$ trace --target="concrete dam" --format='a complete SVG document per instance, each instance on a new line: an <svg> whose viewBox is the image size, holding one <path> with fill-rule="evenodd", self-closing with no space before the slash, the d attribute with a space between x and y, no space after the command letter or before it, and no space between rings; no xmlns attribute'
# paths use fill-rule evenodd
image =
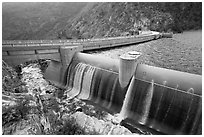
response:
<svg viewBox="0 0 204 137"><path fill-rule="evenodd" d="M161 38L161 34L153 32L135 37L120 37L105 39L101 39L81 41L8 41L3 42L3 59L9 64L13 66L30 60L41 59L52 59L44 75L47 80L59 87L66 89L69 98L73 98L75 97L99 107L112 114L118 114L119 122L125 122L137 126L139 125L150 130L154 130L163 134L182 134L186 135L193 134L202 134L202 76L178 71L161 68L140 64L139 58L141 57L141 54L137 52L131 51L121 56L119 60L96 56L84 53L82 51L120 46L157 39Z"/></svg>

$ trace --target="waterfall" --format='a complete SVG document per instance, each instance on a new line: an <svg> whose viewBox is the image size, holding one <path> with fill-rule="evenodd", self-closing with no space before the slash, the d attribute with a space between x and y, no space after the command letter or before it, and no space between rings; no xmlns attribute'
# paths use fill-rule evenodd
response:
<svg viewBox="0 0 204 137"><path fill-rule="evenodd" d="M67 93L68 99L70 99L76 97L83 100L89 101L98 105L108 110L110 110L110 112L118 112L122 106L123 97L125 93L125 90L120 87L118 73L111 71L92 66L88 64L72 62L68 69L67 80L66 89L67 87L66 95Z"/></svg>
<svg viewBox="0 0 204 137"><path fill-rule="evenodd" d="M127 118L128 116L129 111L130 113L130 108L133 102L133 94L135 93L132 92L135 81L135 77L133 76L131 80L130 85L125 96L125 98L123 102L123 103L119 116L120 120L123 120Z"/></svg>
<svg viewBox="0 0 204 137"><path fill-rule="evenodd" d="M196 113L195 116L195 118L192 124L192 127L190 131L190 134L195 134L202 133L202 100L203 99L199 100L198 104L198 108L195 113Z"/></svg>
<svg viewBox="0 0 204 137"><path fill-rule="evenodd" d="M142 107L143 107L142 112L141 118L140 121L142 124L145 124L147 120L149 114L150 108L152 101L153 94L154 90L154 81L153 79L150 86L147 90L147 93L146 94L143 102L143 106L139 106Z"/></svg>
<svg viewBox="0 0 204 137"><path fill-rule="evenodd" d="M67 95L68 93L68 98L70 99L75 97L80 93L81 89L81 85L83 77L83 74L87 65L86 64L78 63L76 67L76 70L73 83L73 88L69 91L68 91Z"/></svg>
<svg viewBox="0 0 204 137"><path fill-rule="evenodd" d="M106 103L108 103L108 104L104 104L105 107L107 105L107 108L110 109L112 105L113 100L115 93L116 92L118 92L114 89L116 89L116 86L119 80L119 78L116 78L115 80L111 91L112 91L110 95L110 101Z"/></svg>
<svg viewBox="0 0 204 137"><path fill-rule="evenodd" d="M190 111L192 111L193 103L193 99L194 99L192 95L188 95L190 96L190 103L188 109L188 110L185 116L185 120L183 122L181 127L181 131L183 131L186 132L184 131L187 125L188 119L189 121ZM191 88L186 92L189 93L194 93L194 89L192 88Z"/></svg>
<svg viewBox="0 0 204 137"><path fill-rule="evenodd" d="M163 124L166 119L168 115L170 110L171 110L172 106L172 104L175 102L176 96L175 97L176 93L175 92L172 96L168 105L168 108L166 112L165 111L165 115L162 120L162 122ZM177 90L179 86L177 85L175 89L176 90Z"/></svg>
<svg viewBox="0 0 204 137"><path fill-rule="evenodd" d="M166 88L165 87L167 83L167 81L164 81L162 87L161 86L162 90L161 88L161 94L159 98L158 105L156 109L155 115L154 118L156 119L158 113L161 108L162 99L164 94L164 92Z"/></svg>
<svg viewBox="0 0 204 137"><path fill-rule="evenodd" d="M191 88L187 91L185 91L178 89L179 85L178 84L173 88L168 86L167 81L164 80L163 83L159 84L157 83L157 79L148 80L137 78L136 76L132 76L129 86L126 88L122 88L119 81L119 77L118 73L86 64L84 63L72 62L68 69L67 80L67 92L68 98L72 98L76 97L80 99L85 100L103 108L109 112L114 114L118 114L117 117L118 122L127 119L132 120L132 122L146 126L160 132L174 134L188 134L199 133L202 125L202 110L201 106L202 98L201 96L196 94L195 88Z"/></svg>
<svg viewBox="0 0 204 137"><path fill-rule="evenodd" d="M96 69L96 68L92 66L88 66L87 69L88 70L84 72L84 75L82 83L82 87L81 92L78 96L79 99L87 100L88 99L90 95L92 82L94 73Z"/></svg>

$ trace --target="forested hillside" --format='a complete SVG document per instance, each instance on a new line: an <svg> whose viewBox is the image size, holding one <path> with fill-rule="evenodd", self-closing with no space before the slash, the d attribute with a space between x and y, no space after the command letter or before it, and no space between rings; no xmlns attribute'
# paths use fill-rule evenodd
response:
<svg viewBox="0 0 204 137"><path fill-rule="evenodd" d="M116 36L120 36L133 30L136 28L139 29L146 27L151 30L159 31L160 32L165 31L181 32L185 30L196 29L202 29L202 7L201 3L142 3L136 2L132 3L128 3L122 2L124 3L98 3L94 5L94 7L85 13L80 17L68 24L63 31L64 37L60 36L59 38L86 38L103 37Z"/></svg>
<svg viewBox="0 0 204 137"><path fill-rule="evenodd" d="M87 3L56 3L26 2L28 3L20 2L16 3L4 2L2 5L2 32L3 39L8 39L13 40L17 39L21 40L22 39L51 39L56 38L57 33L57 29L65 27L69 19L73 18L77 14L78 14Z"/></svg>
<svg viewBox="0 0 204 137"><path fill-rule="evenodd" d="M182 32L185 30L202 29L202 3L190 2L180 3L182 2L162 2L158 3L142 2L108 2L104 3L100 2L101 3L35 3L31 4L25 3L21 4L3 3L3 14L2 18L3 28L3 39L71 39L90 38L105 37L120 36L139 29L144 29L144 28L161 32L164 31Z"/></svg>

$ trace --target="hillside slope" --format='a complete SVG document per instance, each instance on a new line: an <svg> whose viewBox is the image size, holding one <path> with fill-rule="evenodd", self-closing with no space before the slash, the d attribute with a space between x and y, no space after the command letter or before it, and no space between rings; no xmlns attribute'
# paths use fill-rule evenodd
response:
<svg viewBox="0 0 204 137"><path fill-rule="evenodd" d="M67 23L68 20L74 16L79 13L86 4L87 3L61 3L63 2L57 3L50 3L30 2L24 3L20 2L14 3L15 2L9 3L6 2L2 4L2 30L3 40L8 39L6 40L11 40L20 39L18 40L27 39L50 39L55 38L57 34L57 30L64 27Z"/></svg>
<svg viewBox="0 0 204 137"><path fill-rule="evenodd" d="M115 36L120 36L132 31L139 29L144 28L157 31L167 31L182 32L183 30L196 29L202 29L202 3L177 3L152 3L146 2L148 3L136 2L126 2L114 3L97 3L89 10L85 13L76 19L72 20L66 27L63 31L63 35L58 38L91 38Z"/></svg>
<svg viewBox="0 0 204 137"><path fill-rule="evenodd" d="M68 37L87 38L105 37L114 36L119 36L124 33L135 29L135 28L139 28L150 25L150 22L156 22L163 23L165 28L168 28L168 25L172 23L172 18L170 14L166 13L162 13L158 11L155 11L148 6L140 4L141 3L96 3L93 7L81 16L79 18L72 20L72 22L66 26L65 33L65 37L70 38ZM152 29L156 29L160 26L152 23ZM164 18L161 22L160 18Z"/></svg>
<svg viewBox="0 0 204 137"><path fill-rule="evenodd" d="M162 32L163 31L183 32L185 30L198 29L202 29L202 3L196 2L153 2L116 2L83 3L79 2L73 3L68 2L64 3L61 2L57 3L41 3L3 3L2 16L3 40L12 40L19 39L17 40L30 39L75 39L88 38L111 37L129 34L140 29L148 29Z"/></svg>

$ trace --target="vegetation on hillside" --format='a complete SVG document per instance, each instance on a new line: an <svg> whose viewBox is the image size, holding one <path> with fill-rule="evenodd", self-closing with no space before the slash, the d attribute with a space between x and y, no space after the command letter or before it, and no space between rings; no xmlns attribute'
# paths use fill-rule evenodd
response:
<svg viewBox="0 0 204 137"><path fill-rule="evenodd" d="M185 30L202 29L202 2L121 2L87 3L73 3L67 2L69 3L3 3L2 9L3 40L9 39L11 40L20 39L18 40L27 39L77 39L119 36L124 35L133 31L137 31L144 28L161 32L164 31L182 32Z"/></svg>
<svg viewBox="0 0 204 137"><path fill-rule="evenodd" d="M180 32L184 31L185 30L193 30L202 29L202 3L200 2L164 2L162 3L149 3L149 4L154 6L158 10L167 13L167 12L171 14L173 18L173 23L170 27L173 31Z"/></svg>
<svg viewBox="0 0 204 137"><path fill-rule="evenodd" d="M93 8L88 11L79 18L78 18L71 23L66 26L63 33L65 38L88 38L105 37L120 36L124 34L133 30L139 30L145 28L161 32L163 31L168 32L168 31L181 32L185 30L196 29L202 29L202 3L180 3L176 2L170 3L171 2L156 3L126 2L122 2L118 3L96 3Z"/></svg>
<svg viewBox="0 0 204 137"><path fill-rule="evenodd" d="M71 2L65 3L61 2L59 3L53 2L55 3L49 2L50 3L38 2L4 2L2 5L2 39L5 40L15 40L36 39L51 39L56 38L58 28L62 28L66 25L68 20L74 17L75 17L86 4L87 3L75 3Z"/></svg>

